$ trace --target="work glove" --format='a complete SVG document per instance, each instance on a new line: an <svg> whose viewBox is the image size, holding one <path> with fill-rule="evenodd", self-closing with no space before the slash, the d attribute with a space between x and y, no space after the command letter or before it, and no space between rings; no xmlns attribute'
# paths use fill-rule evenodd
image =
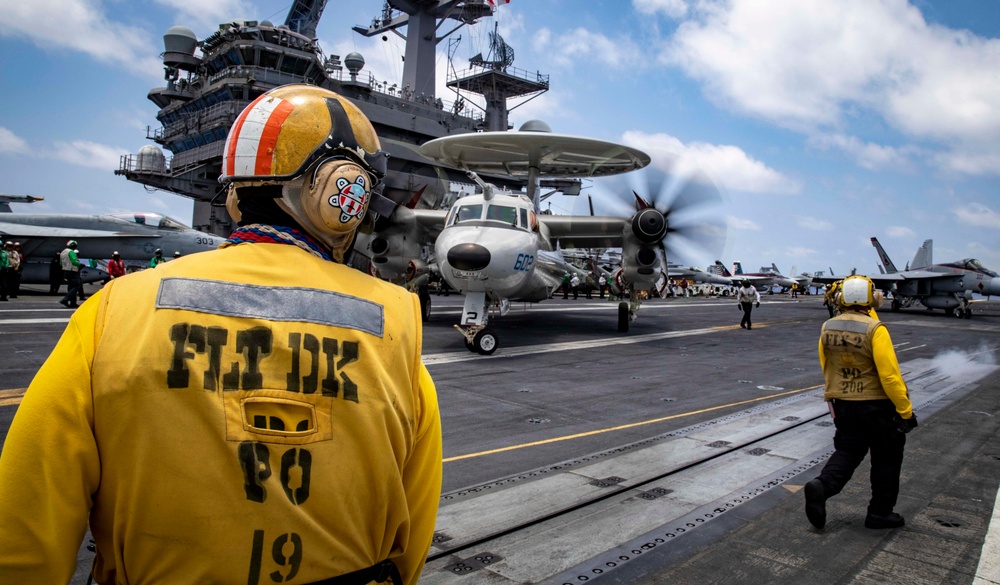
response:
<svg viewBox="0 0 1000 585"><path fill-rule="evenodd" d="M908 419L902 419L897 413L896 418L898 419L897 424L897 430L905 434L909 433L911 431L918 426L918 422L915 413Z"/></svg>
<svg viewBox="0 0 1000 585"><path fill-rule="evenodd" d="M758 308L760 307L760 302L756 302L756 303L755 307Z"/></svg>

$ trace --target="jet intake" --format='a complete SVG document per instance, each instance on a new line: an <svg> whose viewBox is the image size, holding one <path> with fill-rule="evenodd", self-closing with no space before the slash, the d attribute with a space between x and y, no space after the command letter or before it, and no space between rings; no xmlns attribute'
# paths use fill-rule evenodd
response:
<svg viewBox="0 0 1000 585"><path fill-rule="evenodd" d="M447 261L454 269L469 271L475 271L484 269L489 265L491 258L490 250L478 244L472 243L454 245L447 253Z"/></svg>
<svg viewBox="0 0 1000 585"><path fill-rule="evenodd" d="M653 208L648 208L640 211L634 215L631 221L632 232L639 241L646 244L651 244L659 242L666 234L667 230L667 224L666 219L662 213Z"/></svg>

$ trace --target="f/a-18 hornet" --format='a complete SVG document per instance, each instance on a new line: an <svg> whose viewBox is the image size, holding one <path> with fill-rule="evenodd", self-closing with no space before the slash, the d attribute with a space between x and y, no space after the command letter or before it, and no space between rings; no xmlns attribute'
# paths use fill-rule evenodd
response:
<svg viewBox="0 0 1000 585"><path fill-rule="evenodd" d="M38 214L12 213L9 203L32 203L43 198L30 196L0 195L0 235L4 240L19 241L26 261L21 281L27 283L49 283L49 264L53 256L65 248L68 240L77 240L80 256L89 259L108 259L117 251L123 260L147 263L158 248L168 257L177 252L184 255L216 248L224 239L217 235L197 231L169 217L155 213L122 213L102 215ZM109 278L106 272L92 268L85 268L80 271L83 282L92 282Z"/></svg>
<svg viewBox="0 0 1000 585"><path fill-rule="evenodd" d="M618 308L618 331L626 332L645 295L667 271L665 244L668 233L685 232L681 221L672 226L667 220L676 208L702 202L704 191L718 197L713 185L707 189L695 184L675 199L673 208L634 193L635 209L630 217L552 215L539 213L541 177L603 177L639 169L651 163L650 157L637 149L604 141L552 133L546 124L535 121L525 124L520 131L471 133L432 140L421 147L421 155L465 171L481 188L482 192L457 199L447 211L398 208L390 225L378 231L361 249L375 260L382 277L393 279L405 270L412 276L428 268L419 256L419 247L433 245L433 258L429 261L448 285L466 294L458 328L470 350L491 355L499 345L496 333L488 327L491 309L505 314L510 301L540 301L548 299L565 274L577 270L561 256L560 248L622 248L622 261L611 277L611 291L629 297ZM480 179L478 173L527 179L526 194L504 192Z"/></svg>
<svg viewBox="0 0 1000 585"><path fill-rule="evenodd" d="M958 317L971 318L971 292L985 296L1000 295L1000 278L996 272L988 269L977 259L969 258L948 263L934 264L932 258L933 241L929 239L918 249L912 261L905 270L899 271L876 238L872 236L871 241L876 249L886 273L869 276L878 288L892 292L891 310L896 311L919 303L930 309L941 309Z"/></svg>

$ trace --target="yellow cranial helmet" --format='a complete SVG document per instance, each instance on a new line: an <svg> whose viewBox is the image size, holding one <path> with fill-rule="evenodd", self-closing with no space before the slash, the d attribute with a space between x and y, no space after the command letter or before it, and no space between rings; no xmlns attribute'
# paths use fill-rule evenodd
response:
<svg viewBox="0 0 1000 585"><path fill-rule="evenodd" d="M881 291L876 290L874 283L868 277L859 275L853 275L844 279L840 287L839 303L844 307L853 307L878 308L882 304L883 295Z"/></svg>
<svg viewBox="0 0 1000 585"><path fill-rule="evenodd" d="M381 181L386 175L388 155L382 150L373 126L361 110L347 99L331 91L310 85L294 84L273 89L252 102L238 117L227 138L220 181L233 184L226 207L235 220L240 221L239 197L264 192L253 188L273 186L281 188L276 204L311 235L332 250L339 261L353 239L354 234L370 210L379 216L391 213L395 204L381 195Z"/></svg>

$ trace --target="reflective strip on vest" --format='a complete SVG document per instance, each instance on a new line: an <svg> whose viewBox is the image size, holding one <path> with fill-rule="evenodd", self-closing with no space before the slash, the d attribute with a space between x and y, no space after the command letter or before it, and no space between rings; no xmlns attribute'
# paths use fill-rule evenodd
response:
<svg viewBox="0 0 1000 585"><path fill-rule="evenodd" d="M826 323L825 329L832 331L845 331L863 334L867 334L869 324L856 321L835 320L831 320Z"/></svg>
<svg viewBox="0 0 1000 585"><path fill-rule="evenodd" d="M188 278L167 278L160 282L156 305L157 309L178 309L218 315L261 319L286 322L292 321L312 323L359 330L379 337L383 337L384 323L383 307L371 301L335 292L315 289L264 286Z"/></svg>

